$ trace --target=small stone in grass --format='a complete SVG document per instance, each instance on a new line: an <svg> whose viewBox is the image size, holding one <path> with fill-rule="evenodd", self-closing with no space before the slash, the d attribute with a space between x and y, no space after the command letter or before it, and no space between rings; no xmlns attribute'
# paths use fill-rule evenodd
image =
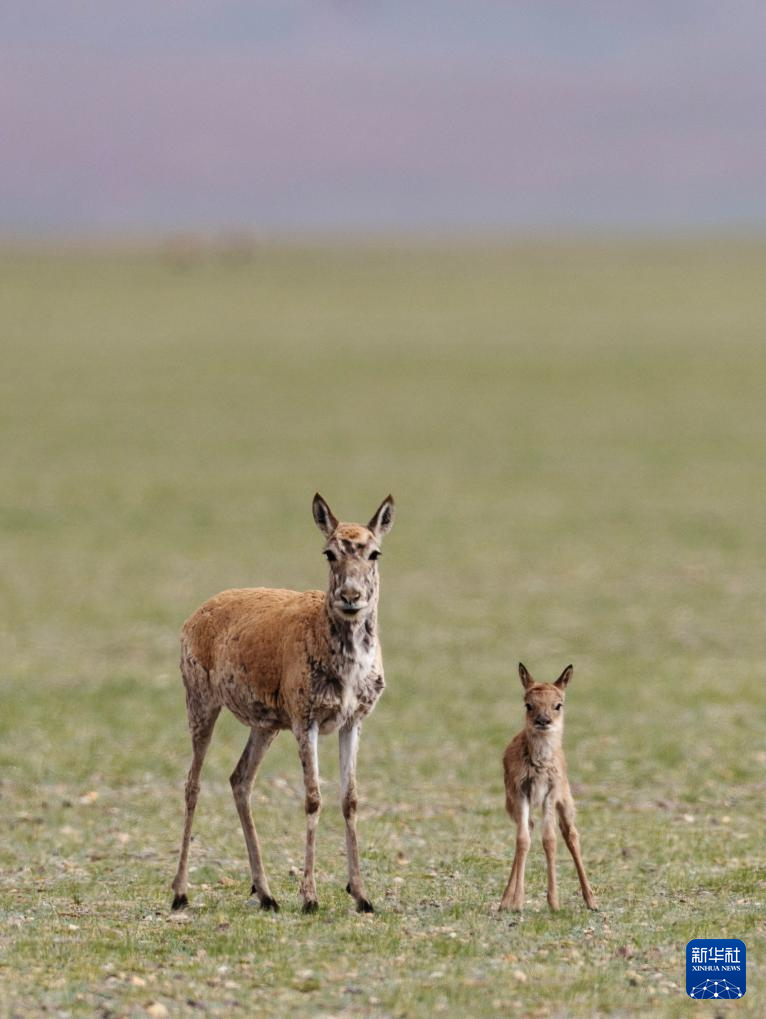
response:
<svg viewBox="0 0 766 1019"><path fill-rule="evenodd" d="M152 1019L161 1019L168 1016L169 1012L166 1006L160 1002L153 1002L146 1006L146 1013L154 1018Z"/></svg>
<svg viewBox="0 0 766 1019"><path fill-rule="evenodd" d="M522 971L517 969L513 971L513 975L516 980L523 983L527 981L527 975Z"/></svg>
<svg viewBox="0 0 766 1019"><path fill-rule="evenodd" d="M320 980L309 970L299 971L296 978L292 984L293 988L303 993L308 993L319 990L321 986Z"/></svg>

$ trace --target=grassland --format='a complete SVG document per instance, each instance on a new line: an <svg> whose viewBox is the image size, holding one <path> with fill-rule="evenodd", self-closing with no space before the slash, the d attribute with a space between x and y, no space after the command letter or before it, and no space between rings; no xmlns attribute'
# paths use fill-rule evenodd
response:
<svg viewBox="0 0 766 1019"><path fill-rule="evenodd" d="M764 772L766 741L764 401L766 244L716 242L707 244L528 244L515 247L331 248L80 253L10 252L0 255L2 585L0 703L0 1006L8 1016L220 1015L425 1016L764 1015ZM320 745L325 804L318 844L320 913L301 916L297 891L303 832L300 774L292 738L282 734L266 759L253 804L279 916L249 909L246 856L227 780L247 735L234 718L221 719L206 765L192 853L192 908L182 916L169 913L189 746L177 662L177 629L190 610L216 590L239 585L323 586L324 570L309 503L317 487L344 518L365 518L389 490L397 497L398 521L385 546L381 618L389 690L365 728L360 761L362 847L375 916L358 916L345 893L335 739ZM528 908L519 919L494 913L510 864L512 831L503 811L500 754L522 718L517 659L540 678L552 678L573 660L566 738L586 861L603 910L583 910L570 860L560 848L561 913L545 908L543 852L535 846L528 868ZM750 952L747 996L714 1008L685 998L684 944L700 936L742 937Z"/></svg>

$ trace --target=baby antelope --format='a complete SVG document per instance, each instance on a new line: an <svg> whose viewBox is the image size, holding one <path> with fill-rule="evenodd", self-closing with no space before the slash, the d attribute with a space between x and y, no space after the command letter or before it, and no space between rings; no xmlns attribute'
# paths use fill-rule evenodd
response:
<svg viewBox="0 0 766 1019"><path fill-rule="evenodd" d="M568 780L562 742L565 692L574 671L570 664L554 683L536 683L520 662L519 672L525 695L526 724L506 748L503 759L507 810L517 827L516 849L509 880L502 897L499 909L522 910L524 903L524 877L526 860L531 842L531 831L535 823L529 813L537 807L542 808L542 840L547 862L547 900L551 910L559 909L555 861L556 846L555 817L556 813L563 837L575 863L584 901L589 909L597 910L597 904L587 878L581 856L578 832L574 824L575 808Z"/></svg>

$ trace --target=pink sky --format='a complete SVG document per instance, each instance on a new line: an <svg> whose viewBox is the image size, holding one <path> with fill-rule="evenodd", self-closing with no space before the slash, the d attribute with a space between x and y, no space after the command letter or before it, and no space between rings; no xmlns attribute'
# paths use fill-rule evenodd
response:
<svg viewBox="0 0 766 1019"><path fill-rule="evenodd" d="M543 228L607 228L762 227L766 222L766 67L766 5L755 2L576 3L333 2L166 2L95 0L68 3L29 0L0 15L0 233L17 234L249 229L270 232L524 230Z"/></svg>

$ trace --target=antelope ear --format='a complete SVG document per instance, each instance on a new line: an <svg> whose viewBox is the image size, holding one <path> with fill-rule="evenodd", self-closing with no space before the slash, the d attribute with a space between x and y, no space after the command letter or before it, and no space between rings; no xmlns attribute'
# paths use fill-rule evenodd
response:
<svg viewBox="0 0 766 1019"><path fill-rule="evenodd" d="M332 535L338 525L338 521L321 495L316 493L313 500L312 509L314 521L321 532L328 538Z"/></svg>
<svg viewBox="0 0 766 1019"><path fill-rule="evenodd" d="M378 541L391 530L394 521L395 507L394 501L392 496L388 495L383 501L371 518L367 526Z"/></svg>
<svg viewBox="0 0 766 1019"><path fill-rule="evenodd" d="M525 690L534 685L534 681L524 665L520 661L519 666L519 675L523 686Z"/></svg>
<svg viewBox="0 0 766 1019"><path fill-rule="evenodd" d="M573 667L570 663L562 673L560 677L555 681L554 685L561 690L565 689L571 680L573 672Z"/></svg>

